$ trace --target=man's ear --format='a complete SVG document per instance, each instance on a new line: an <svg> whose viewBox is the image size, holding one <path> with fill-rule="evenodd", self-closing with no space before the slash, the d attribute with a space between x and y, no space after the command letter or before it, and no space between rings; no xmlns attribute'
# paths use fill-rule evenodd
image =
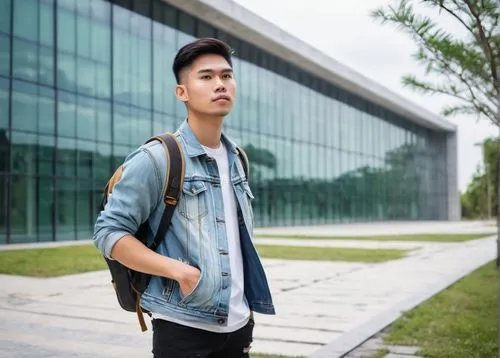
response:
<svg viewBox="0 0 500 358"><path fill-rule="evenodd" d="M188 94L185 86L181 84L180 84L176 86L175 91L176 96L179 100L183 102L187 102L188 100Z"/></svg>

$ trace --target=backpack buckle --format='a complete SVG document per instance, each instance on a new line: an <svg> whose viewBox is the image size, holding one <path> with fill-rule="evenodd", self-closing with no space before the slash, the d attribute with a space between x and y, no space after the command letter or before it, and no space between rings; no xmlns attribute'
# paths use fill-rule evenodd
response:
<svg viewBox="0 0 500 358"><path fill-rule="evenodd" d="M165 199L165 203L169 205L175 206L177 203L177 199L173 197L169 196L166 196Z"/></svg>

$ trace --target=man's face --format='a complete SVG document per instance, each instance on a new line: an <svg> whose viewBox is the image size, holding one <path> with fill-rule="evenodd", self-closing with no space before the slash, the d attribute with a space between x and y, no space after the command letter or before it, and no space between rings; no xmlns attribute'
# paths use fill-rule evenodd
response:
<svg viewBox="0 0 500 358"><path fill-rule="evenodd" d="M236 91L236 85L231 66L221 55L202 55L194 61L191 66L182 70L180 76L180 83L176 89L176 93L179 99L187 103L188 109L199 114L217 117L223 117L230 113L235 99Z"/></svg>

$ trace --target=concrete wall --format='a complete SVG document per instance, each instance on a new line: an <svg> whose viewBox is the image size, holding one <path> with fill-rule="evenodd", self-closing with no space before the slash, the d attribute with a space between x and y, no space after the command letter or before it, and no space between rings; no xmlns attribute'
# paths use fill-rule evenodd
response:
<svg viewBox="0 0 500 358"><path fill-rule="evenodd" d="M458 160L457 137L457 132L452 132L446 134L446 154L447 176L447 186L448 190L447 205L447 215L446 219L452 221L456 221L461 219L461 209L458 185Z"/></svg>

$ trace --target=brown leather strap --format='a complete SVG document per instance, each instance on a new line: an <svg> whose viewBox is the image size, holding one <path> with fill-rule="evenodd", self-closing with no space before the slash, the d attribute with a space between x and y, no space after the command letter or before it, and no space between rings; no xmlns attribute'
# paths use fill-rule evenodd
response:
<svg viewBox="0 0 500 358"><path fill-rule="evenodd" d="M145 322L142 309L140 305L140 297L141 296L137 295L136 302L136 311L139 322L142 332L143 332L147 331L147 327Z"/></svg>

